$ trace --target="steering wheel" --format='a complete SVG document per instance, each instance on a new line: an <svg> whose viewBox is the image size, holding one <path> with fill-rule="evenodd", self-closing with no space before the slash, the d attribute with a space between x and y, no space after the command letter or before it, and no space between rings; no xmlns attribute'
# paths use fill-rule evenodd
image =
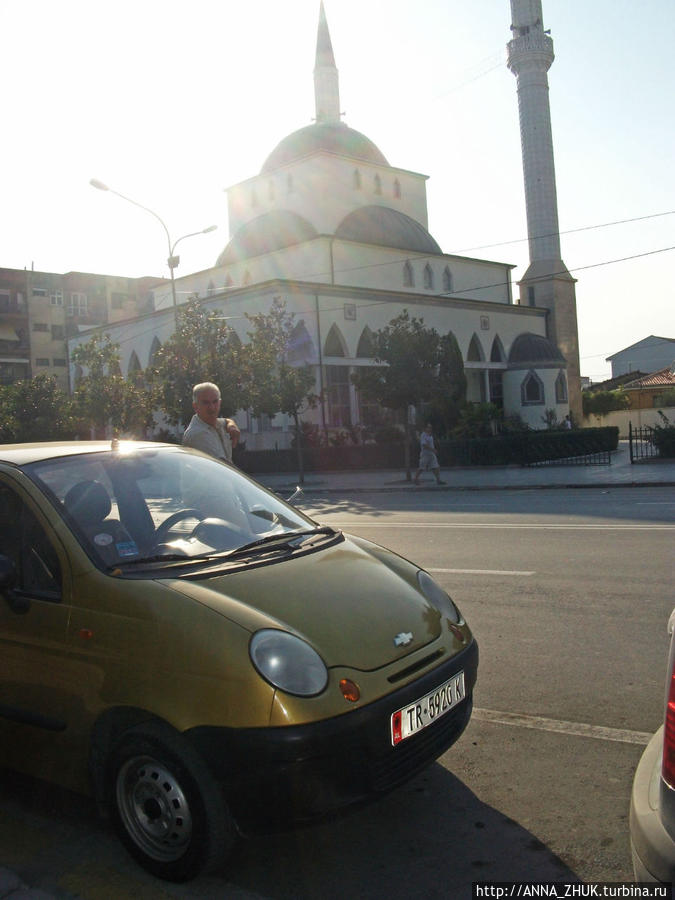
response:
<svg viewBox="0 0 675 900"><path fill-rule="evenodd" d="M154 546L165 542L170 532L177 523L185 519L194 518L201 520L203 517L201 511L193 508L186 508L177 511L165 519L157 528L153 537L153 542Z"/></svg>

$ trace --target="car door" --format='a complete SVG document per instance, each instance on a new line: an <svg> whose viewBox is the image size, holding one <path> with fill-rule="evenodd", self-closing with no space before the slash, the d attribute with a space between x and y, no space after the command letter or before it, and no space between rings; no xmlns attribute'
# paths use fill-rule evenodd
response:
<svg viewBox="0 0 675 900"><path fill-rule="evenodd" d="M79 688L67 651L67 637L70 614L70 574L65 550L37 505L19 485L0 473L0 553L13 561L17 583L0 598L0 758L4 765L41 777L52 778L53 771L57 773L57 781L68 783L71 779L60 777L69 767L69 762L57 759L72 738L78 718Z"/></svg>

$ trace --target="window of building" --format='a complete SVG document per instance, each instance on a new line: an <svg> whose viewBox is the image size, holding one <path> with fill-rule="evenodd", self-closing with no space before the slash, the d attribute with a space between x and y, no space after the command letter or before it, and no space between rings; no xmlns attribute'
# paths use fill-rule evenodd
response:
<svg viewBox="0 0 675 900"><path fill-rule="evenodd" d="M48 323L34 322L32 324L32 331L37 332L49 332L50 328Z"/></svg>
<svg viewBox="0 0 675 900"><path fill-rule="evenodd" d="M157 336L154 335L150 350L148 362L149 366L155 366L159 361L157 355L161 348L161 344Z"/></svg>
<svg viewBox="0 0 675 900"><path fill-rule="evenodd" d="M530 371L521 384L521 401L523 405L539 405L544 404L545 400L544 384L539 377L534 371Z"/></svg>
<svg viewBox="0 0 675 900"><path fill-rule="evenodd" d="M375 175L374 180L374 188L375 194L380 195L382 192L381 179L379 175Z"/></svg>
<svg viewBox="0 0 675 900"><path fill-rule="evenodd" d="M51 336L53 340L65 340L65 329L63 325L51 325Z"/></svg>
<svg viewBox="0 0 675 900"><path fill-rule="evenodd" d="M121 309L123 305L129 298L128 294L119 292L112 292L111 295L111 307L114 309Z"/></svg>
<svg viewBox="0 0 675 900"><path fill-rule="evenodd" d="M489 385L489 396L490 402L497 406L499 409L503 409L503 373L499 370L490 370L488 375Z"/></svg>
<svg viewBox="0 0 675 900"><path fill-rule="evenodd" d="M54 290L50 292L50 305L57 307L63 307L63 292L59 290Z"/></svg>
<svg viewBox="0 0 675 900"><path fill-rule="evenodd" d="M357 357L366 358L373 358L375 354L374 339L374 335L371 329L367 326L365 326L360 337L357 348Z"/></svg>
<svg viewBox="0 0 675 900"><path fill-rule="evenodd" d="M88 299L86 293L74 292L69 295L67 314L70 316L77 316L81 315L86 316L88 308Z"/></svg>
<svg viewBox="0 0 675 900"><path fill-rule="evenodd" d="M529 306L535 306L535 290L534 286L528 286L527 290L528 302Z"/></svg>
<svg viewBox="0 0 675 900"><path fill-rule="evenodd" d="M48 293L47 289L38 287L34 287L32 290L32 296L45 297L49 294Z"/></svg>
<svg viewBox="0 0 675 900"><path fill-rule="evenodd" d="M296 325L290 335L287 357L288 362L303 362L314 358L315 352L313 342L305 326L304 321L300 321Z"/></svg>
<svg viewBox="0 0 675 900"><path fill-rule="evenodd" d="M483 361L485 357L481 344L476 335L474 334L471 339L467 355L467 361L476 362Z"/></svg>
<svg viewBox="0 0 675 900"><path fill-rule="evenodd" d="M453 277L452 273L448 267L446 266L443 273L443 292L448 293L453 292Z"/></svg>
<svg viewBox="0 0 675 900"><path fill-rule="evenodd" d="M505 354L500 340L498 336L496 336L493 341L491 349L490 358L490 362L501 362L505 361Z"/></svg>
<svg viewBox="0 0 675 900"><path fill-rule="evenodd" d="M424 269L424 289L434 289L434 278L433 271L430 265L427 263Z"/></svg>
<svg viewBox="0 0 675 900"><path fill-rule="evenodd" d="M564 403L568 402L567 380L564 372L560 371L556 379L555 386L556 403Z"/></svg>
<svg viewBox="0 0 675 900"><path fill-rule="evenodd" d="M66 359L64 358L54 358L53 361L53 366L56 367L65 367L66 365Z"/></svg>
<svg viewBox="0 0 675 900"><path fill-rule="evenodd" d="M403 282L404 286L410 287L414 287L414 271L412 266L410 262L406 261L404 265L403 272Z"/></svg>
<svg viewBox="0 0 675 900"><path fill-rule="evenodd" d="M340 329L333 323L326 338L324 346L324 355L331 357L346 357L346 345Z"/></svg>
<svg viewBox="0 0 675 900"><path fill-rule="evenodd" d="M346 366L325 366L325 375L326 395L328 403L328 411L329 425L335 427L351 427L350 396L350 368Z"/></svg>
<svg viewBox="0 0 675 900"><path fill-rule="evenodd" d="M48 367L50 364L49 358L36 358L36 366L39 367Z"/></svg>
<svg viewBox="0 0 675 900"><path fill-rule="evenodd" d="M362 186L362 182L361 175L359 170L354 170L353 175L353 186L355 190L360 190Z"/></svg>
<svg viewBox="0 0 675 900"><path fill-rule="evenodd" d="M399 199L401 198L401 188L399 180L395 179L393 188L393 192L394 198Z"/></svg>

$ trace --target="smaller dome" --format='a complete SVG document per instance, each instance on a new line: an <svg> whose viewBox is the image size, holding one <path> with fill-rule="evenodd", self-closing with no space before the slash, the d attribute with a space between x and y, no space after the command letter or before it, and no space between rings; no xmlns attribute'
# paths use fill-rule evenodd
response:
<svg viewBox="0 0 675 900"><path fill-rule="evenodd" d="M566 360L557 346L548 338L532 333L522 333L514 341L511 347L508 360L509 368L548 368L566 366Z"/></svg>
<svg viewBox="0 0 675 900"><path fill-rule="evenodd" d="M292 133L282 140L267 158L261 170L261 174L267 174L283 166L319 151L324 151L388 167L386 158L372 141L361 133L340 122L324 122L309 125Z"/></svg>
<svg viewBox="0 0 675 900"><path fill-rule="evenodd" d="M442 254L440 247L428 231L418 222L401 212L384 206L370 205L356 210L346 216L335 231L335 238L387 247L393 247L407 251L438 255Z"/></svg>
<svg viewBox="0 0 675 900"><path fill-rule="evenodd" d="M273 210L246 223L237 231L218 258L216 265L220 266L268 253L316 238L319 232L304 218L295 212L284 210Z"/></svg>

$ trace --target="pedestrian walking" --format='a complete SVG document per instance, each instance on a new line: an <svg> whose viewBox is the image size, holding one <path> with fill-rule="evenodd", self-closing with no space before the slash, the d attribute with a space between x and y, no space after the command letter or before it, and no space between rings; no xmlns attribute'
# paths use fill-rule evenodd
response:
<svg viewBox="0 0 675 900"><path fill-rule="evenodd" d="M433 429L431 423L427 423L420 437L420 451L419 466L414 479L416 485L420 485L420 476L423 470L431 470L434 475L437 484L442 485L447 483L440 478L440 467L437 459L433 435Z"/></svg>

